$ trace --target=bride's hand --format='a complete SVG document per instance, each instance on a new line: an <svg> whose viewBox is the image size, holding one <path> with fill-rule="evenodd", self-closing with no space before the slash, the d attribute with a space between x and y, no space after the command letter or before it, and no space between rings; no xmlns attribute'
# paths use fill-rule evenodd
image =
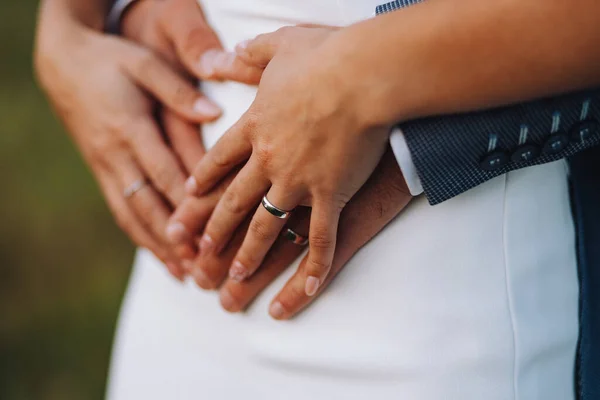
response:
<svg viewBox="0 0 600 400"><path fill-rule="evenodd" d="M334 254L339 216L343 208L369 177L380 160L386 146L389 127L372 125L369 115L373 110L360 104L360 95L353 84L359 77L346 76L343 54L336 54L335 30L324 28L286 28L272 34L262 35L244 45L251 57L258 53L267 65L263 73L257 96L250 108L199 163L187 184L188 193L198 196L209 190L236 166L246 163L224 194L207 224L200 246L202 253L221 251L238 227L263 196L279 209L292 210L302 203L312 206L309 257L301 270L306 295L314 295L325 280L330 270ZM285 224L285 219L277 218L260 205L250 224L247 235L232 264L230 275L238 280L246 279L258 268Z"/></svg>
<svg viewBox="0 0 600 400"><path fill-rule="evenodd" d="M387 151L374 173L343 210L340 221L336 250L331 271L324 283L319 289L319 293L324 290L337 273L341 271L354 254L376 235L409 204L412 198L403 184L403 178L396 160L391 151ZM242 282L229 278L221 288L220 295L222 306L229 311L236 312L245 309L252 300L281 273L282 273L303 249L280 237L268 254L260 268L253 276ZM308 257L307 255L301 263L299 268L273 300L269 309L271 316L277 319L289 319L298 313L315 300L317 296L308 296L305 292L305 280ZM292 229L302 234L307 231L308 219L303 215L301 219L290 221ZM230 247L223 253L229 253L225 261L229 261L235 256ZM241 237L240 232L236 232L233 242L239 245Z"/></svg>

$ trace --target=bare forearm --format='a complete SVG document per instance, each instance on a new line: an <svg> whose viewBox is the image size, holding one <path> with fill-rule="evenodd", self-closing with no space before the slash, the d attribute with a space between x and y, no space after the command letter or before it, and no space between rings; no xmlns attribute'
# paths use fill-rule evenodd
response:
<svg viewBox="0 0 600 400"><path fill-rule="evenodd" d="M339 34L338 43L346 43L343 55L345 70L352 68L351 74L360 76L365 107L379 108L372 113L373 122L387 124L423 116L459 112L512 103L552 94L594 86L600 84L600 3L596 0L492 0L483 2L479 0L429 0L421 4L358 24Z"/></svg>

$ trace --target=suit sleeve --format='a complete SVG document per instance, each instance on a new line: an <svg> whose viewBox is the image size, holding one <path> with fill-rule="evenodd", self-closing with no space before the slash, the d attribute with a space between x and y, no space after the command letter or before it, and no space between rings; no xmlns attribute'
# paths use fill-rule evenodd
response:
<svg viewBox="0 0 600 400"><path fill-rule="evenodd" d="M435 205L456 196L493 178L513 170L546 163L572 156L586 149L600 144L600 88L500 108L465 114L433 117L408 122L400 125L411 159L430 204Z"/></svg>

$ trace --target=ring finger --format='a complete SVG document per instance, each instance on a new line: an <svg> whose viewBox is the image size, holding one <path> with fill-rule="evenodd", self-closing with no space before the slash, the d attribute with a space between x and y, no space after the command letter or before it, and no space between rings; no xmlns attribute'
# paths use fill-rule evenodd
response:
<svg viewBox="0 0 600 400"><path fill-rule="evenodd" d="M259 206L251 222L245 239L232 264L230 271L230 277L237 281L241 281L252 275L260 266L264 258L279 235L293 209L300 203L302 197L299 192L294 193L286 190L281 186L274 185L264 197L262 202Z"/></svg>
<svg viewBox="0 0 600 400"><path fill-rule="evenodd" d="M145 229L120 192L120 185L118 181L113 180L107 175L100 175L99 180L109 206L118 221L119 225L136 245L146 248L154 253L167 267L172 276L181 281L185 278L185 273L182 267L174 261L174 257L164 245Z"/></svg>
<svg viewBox="0 0 600 400"><path fill-rule="evenodd" d="M148 231L150 231L154 237L162 243L167 243L164 236L166 224L170 213L166 205L159 194L155 190L146 180L146 176L138 166L135 160L124 153L119 163L121 169L116 173L126 201ZM129 189L131 193L125 193ZM132 187L137 190L131 191Z"/></svg>

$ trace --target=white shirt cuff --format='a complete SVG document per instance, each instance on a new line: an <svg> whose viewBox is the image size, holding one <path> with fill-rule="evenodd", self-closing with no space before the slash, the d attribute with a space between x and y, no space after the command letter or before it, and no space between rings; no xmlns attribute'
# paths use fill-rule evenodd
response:
<svg viewBox="0 0 600 400"><path fill-rule="evenodd" d="M410 193L414 196L420 195L424 192L422 184L417 172L417 170L412 160L412 158L402 130L398 128L394 128L390 135L390 145L409 189Z"/></svg>

